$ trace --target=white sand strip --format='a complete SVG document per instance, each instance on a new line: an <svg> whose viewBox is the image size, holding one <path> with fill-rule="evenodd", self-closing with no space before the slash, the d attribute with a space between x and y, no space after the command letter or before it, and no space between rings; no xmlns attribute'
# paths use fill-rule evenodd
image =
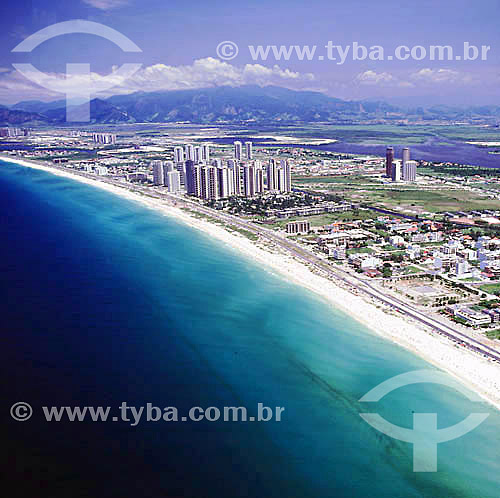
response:
<svg viewBox="0 0 500 498"><path fill-rule="evenodd" d="M266 250L242 235L229 232L220 226L190 215L185 211L156 200L131 192L125 188L117 187L98 180L89 179L73 173L45 166L35 162L7 156L0 156L0 159L24 166L42 170L97 187L130 200L138 202L165 215L172 216L224 243L252 259L323 297L332 305L348 314L371 330L407 349L452 375L471 390L500 410L500 365L484 358L440 336L429 333L420 323L389 313L369 300L348 291L330 281L311 272L307 267L290 256Z"/></svg>

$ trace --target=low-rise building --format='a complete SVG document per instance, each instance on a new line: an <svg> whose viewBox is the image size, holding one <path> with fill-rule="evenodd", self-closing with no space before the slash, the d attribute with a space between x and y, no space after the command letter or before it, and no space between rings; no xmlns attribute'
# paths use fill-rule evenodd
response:
<svg viewBox="0 0 500 498"><path fill-rule="evenodd" d="M400 246L405 244L405 242L404 238L398 235L394 235L389 238L389 243L394 246Z"/></svg>
<svg viewBox="0 0 500 498"><path fill-rule="evenodd" d="M328 248L328 253L330 257L332 257L337 260L345 260L347 256L346 254L346 250L344 246L335 246L329 245Z"/></svg>
<svg viewBox="0 0 500 498"><path fill-rule="evenodd" d="M482 312L486 314L490 317L492 323L496 323L500 322L500 311L496 309L487 309Z"/></svg>
<svg viewBox="0 0 500 498"><path fill-rule="evenodd" d="M455 264L455 273L458 278L463 277L467 274L469 273L470 269L469 265L466 260L457 260Z"/></svg>
<svg viewBox="0 0 500 498"><path fill-rule="evenodd" d="M364 270L371 269L375 269L383 265L383 260L379 258L371 256L368 256L361 261L361 269Z"/></svg>
<svg viewBox="0 0 500 498"><path fill-rule="evenodd" d="M454 316L463 320L473 326L477 326L486 325L491 323L491 317L483 312L474 310L468 307L456 306L454 309Z"/></svg>

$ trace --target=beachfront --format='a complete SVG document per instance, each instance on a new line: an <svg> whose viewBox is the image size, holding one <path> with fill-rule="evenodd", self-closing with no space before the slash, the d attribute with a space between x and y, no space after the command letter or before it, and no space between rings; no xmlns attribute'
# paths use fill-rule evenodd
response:
<svg viewBox="0 0 500 498"><path fill-rule="evenodd" d="M388 313L373 303L342 288L330 281L317 275L290 256L275 250L270 251L242 236L228 231L217 225L190 215L185 211L156 200L139 195L122 188L36 163L6 156L5 160L70 178L100 188L176 218L237 250L242 254L263 265L277 273L325 298L333 307L341 309L379 335L400 345L453 375L464 384L500 409L500 366L455 345L444 338L431 334L415 322Z"/></svg>

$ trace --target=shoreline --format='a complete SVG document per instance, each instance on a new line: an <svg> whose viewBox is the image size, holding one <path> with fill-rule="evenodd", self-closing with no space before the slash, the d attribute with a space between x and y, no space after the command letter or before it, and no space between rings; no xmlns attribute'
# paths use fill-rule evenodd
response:
<svg viewBox="0 0 500 498"><path fill-rule="evenodd" d="M200 231L232 248L252 261L262 264L275 274L307 289L327 301L330 306L345 313L363 325L371 332L400 346L448 373L495 408L500 410L500 366L474 353L460 348L445 338L428 332L425 328L406 318L390 314L369 300L350 292L333 282L314 273L306 266L289 255L267 250L237 232L230 232L220 226L190 215L180 208L169 205L161 201L145 197L120 187L41 164L26 159L0 154L0 160L44 171L96 187L140 204L167 216L170 216Z"/></svg>

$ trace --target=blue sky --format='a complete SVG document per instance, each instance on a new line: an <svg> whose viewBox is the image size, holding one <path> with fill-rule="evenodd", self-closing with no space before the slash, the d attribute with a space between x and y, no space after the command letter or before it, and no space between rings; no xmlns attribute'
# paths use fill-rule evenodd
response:
<svg viewBox="0 0 500 498"><path fill-rule="evenodd" d="M89 62L96 78L127 62L139 62L143 65L138 74L108 93L124 93L142 89L151 90L190 88L228 84L274 84L296 89L318 90L343 99L377 98L397 102L460 104L499 104L500 72L500 31L498 27L500 4L499 0L398 2L392 0L339 2L335 1L255 1L250 2L219 0L202 1L156 0L46 0L18 1L4 0L0 7L0 104L35 98L46 100L64 97L29 81L13 69L12 63L29 62L47 74L64 76L67 62ZM253 61L247 45L318 45L317 54L326 53L324 45L329 41L344 46L357 42L366 46L381 45L386 54L392 54L398 45L449 45L461 53L464 41L479 46L490 46L487 60L464 61L408 60L351 60L350 54L343 64L328 60L298 60L296 56L286 60ZM142 50L141 54L124 53L109 41L90 35L80 34L64 35L45 42L29 54L11 53L12 49L29 35L49 25L74 19L87 19L114 28L135 42ZM216 52L217 45L224 40L234 41L239 47L239 55L230 61L221 61Z"/></svg>

